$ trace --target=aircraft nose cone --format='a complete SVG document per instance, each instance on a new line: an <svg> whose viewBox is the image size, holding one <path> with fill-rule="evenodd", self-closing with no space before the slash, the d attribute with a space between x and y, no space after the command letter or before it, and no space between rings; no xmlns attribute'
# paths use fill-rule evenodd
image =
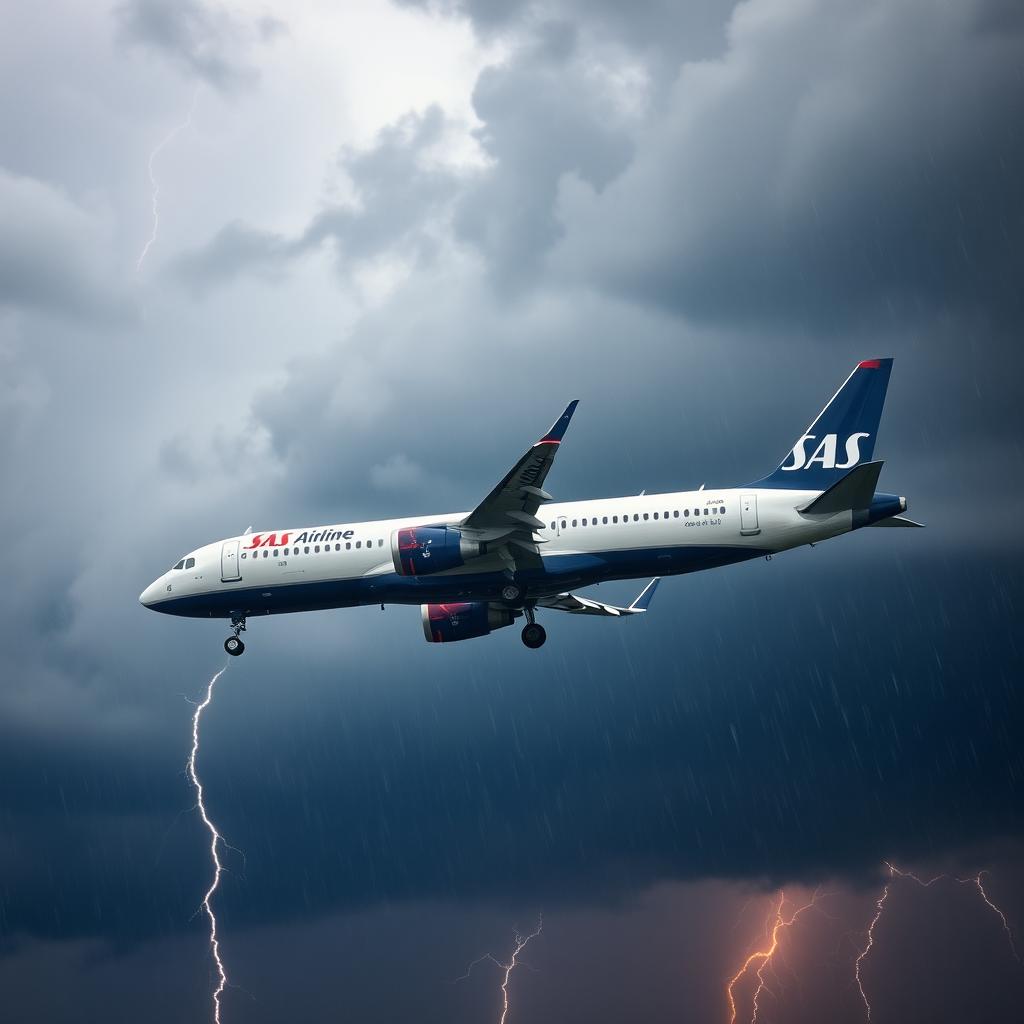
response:
<svg viewBox="0 0 1024 1024"><path fill-rule="evenodd" d="M159 581L153 581L139 596L139 602L146 607L152 607L156 599L158 591L157 589Z"/></svg>

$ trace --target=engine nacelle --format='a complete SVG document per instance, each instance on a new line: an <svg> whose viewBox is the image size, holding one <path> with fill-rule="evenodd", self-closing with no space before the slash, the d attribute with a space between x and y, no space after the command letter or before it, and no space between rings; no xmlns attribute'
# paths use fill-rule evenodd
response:
<svg viewBox="0 0 1024 1024"><path fill-rule="evenodd" d="M444 526L423 526L395 530L390 541L395 571L401 576L428 575L460 567L468 560L484 554L484 545L465 539L457 528Z"/></svg>
<svg viewBox="0 0 1024 1024"><path fill-rule="evenodd" d="M496 608L484 602L421 605L421 613L424 632L427 641L433 643L453 642L488 635L492 630L512 625L516 614L510 609Z"/></svg>

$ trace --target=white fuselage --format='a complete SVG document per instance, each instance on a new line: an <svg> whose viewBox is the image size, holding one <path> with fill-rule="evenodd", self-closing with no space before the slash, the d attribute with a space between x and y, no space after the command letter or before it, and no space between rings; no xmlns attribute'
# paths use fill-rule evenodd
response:
<svg viewBox="0 0 1024 1024"><path fill-rule="evenodd" d="M467 515L463 513L264 531L220 540L193 551L148 587L139 600L149 607L179 615L229 617L379 603L417 604L449 600L490 600L504 578L505 565L496 557L485 554L449 571L411 577L399 575L392 554L392 536L407 526L458 525ZM731 488L545 504L539 509L542 568L523 574L531 597L548 596L571 586L585 586L605 580L681 574L773 553L846 533L854 527L852 512L808 516L798 511L820 492L753 488Z"/></svg>

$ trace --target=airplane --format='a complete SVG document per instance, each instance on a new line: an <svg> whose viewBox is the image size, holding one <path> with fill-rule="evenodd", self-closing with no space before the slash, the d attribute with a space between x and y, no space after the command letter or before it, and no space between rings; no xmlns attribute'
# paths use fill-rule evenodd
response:
<svg viewBox="0 0 1024 1024"><path fill-rule="evenodd" d="M242 655L247 619L263 615L379 604L420 605L425 639L434 644L483 637L524 617L521 639L528 649L544 645L547 631L535 618L541 610L620 618L646 613L660 578L720 567L818 542L865 527L915 527L904 497L875 491L883 462L871 461L892 365L892 358L862 360L772 473L746 486L557 503L543 487L578 404L575 400L474 509L468 512L251 532L206 544L183 557L145 589L138 600L147 608L179 616L230 619L232 632L223 645L230 656ZM607 581L654 577L631 604L621 608L571 592Z"/></svg>

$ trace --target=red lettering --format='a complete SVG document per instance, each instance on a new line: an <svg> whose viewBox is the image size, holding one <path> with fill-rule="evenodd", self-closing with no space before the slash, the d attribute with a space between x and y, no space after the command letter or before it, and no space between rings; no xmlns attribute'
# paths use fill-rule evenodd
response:
<svg viewBox="0 0 1024 1024"><path fill-rule="evenodd" d="M261 547L275 547L288 545L290 534L286 532L281 534L279 541L277 533L272 533L263 538L260 534L252 535L251 542L245 549L249 550Z"/></svg>

